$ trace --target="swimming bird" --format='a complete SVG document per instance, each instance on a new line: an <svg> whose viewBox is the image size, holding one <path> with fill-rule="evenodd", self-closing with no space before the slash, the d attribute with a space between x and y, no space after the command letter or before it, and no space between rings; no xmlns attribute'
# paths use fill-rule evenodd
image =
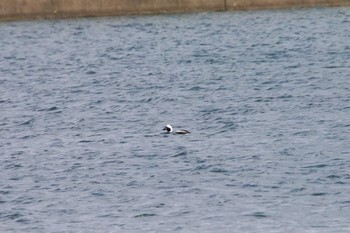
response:
<svg viewBox="0 0 350 233"><path fill-rule="evenodd" d="M167 125L162 129L165 130L168 132L166 133L172 133L173 131L173 129L171 125L169 124ZM191 132L187 130L185 130L181 129L183 130L178 130L174 133L179 134L188 134Z"/></svg>

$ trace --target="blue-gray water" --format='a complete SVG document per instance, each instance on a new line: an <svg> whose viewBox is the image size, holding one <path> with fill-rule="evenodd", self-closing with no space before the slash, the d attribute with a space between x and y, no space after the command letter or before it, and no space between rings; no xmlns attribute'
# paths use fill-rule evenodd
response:
<svg viewBox="0 0 350 233"><path fill-rule="evenodd" d="M0 23L0 232L247 232L350 232L350 8L214 13L136 17L19 22ZM166 135L161 131L166 124L192 131L190 135Z"/></svg>

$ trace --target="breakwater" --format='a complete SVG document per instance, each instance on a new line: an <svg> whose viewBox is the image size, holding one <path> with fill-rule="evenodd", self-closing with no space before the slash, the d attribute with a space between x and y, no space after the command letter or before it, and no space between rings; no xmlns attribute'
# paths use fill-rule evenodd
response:
<svg viewBox="0 0 350 233"><path fill-rule="evenodd" d="M26 19L49 18L84 17L95 16L105 16L120 15L143 14L174 13L185 12L214 11L264 9L271 9L297 7L309 7L350 6L350 0L0 0L0 20L13 20Z"/></svg>

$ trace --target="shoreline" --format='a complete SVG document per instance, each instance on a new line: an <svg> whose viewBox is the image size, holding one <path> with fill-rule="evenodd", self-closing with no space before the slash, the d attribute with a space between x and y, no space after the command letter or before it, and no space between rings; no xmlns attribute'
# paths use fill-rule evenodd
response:
<svg viewBox="0 0 350 233"><path fill-rule="evenodd" d="M0 3L0 21L30 20L37 19L57 19L68 18L91 17L119 16L128 15L144 15L155 14L178 13L204 12L217 11L234 11L279 9L317 7L342 7L350 6L350 0L2 0Z"/></svg>

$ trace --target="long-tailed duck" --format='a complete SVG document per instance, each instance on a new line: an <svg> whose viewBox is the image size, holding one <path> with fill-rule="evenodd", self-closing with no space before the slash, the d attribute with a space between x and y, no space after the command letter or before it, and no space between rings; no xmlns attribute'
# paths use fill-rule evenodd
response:
<svg viewBox="0 0 350 233"><path fill-rule="evenodd" d="M168 134L169 133L172 133L173 131L173 130L172 126L168 124L168 125L165 126L163 130L166 130ZM183 130L178 130L174 133L179 134L188 134L191 132L187 130L185 130L181 129Z"/></svg>

